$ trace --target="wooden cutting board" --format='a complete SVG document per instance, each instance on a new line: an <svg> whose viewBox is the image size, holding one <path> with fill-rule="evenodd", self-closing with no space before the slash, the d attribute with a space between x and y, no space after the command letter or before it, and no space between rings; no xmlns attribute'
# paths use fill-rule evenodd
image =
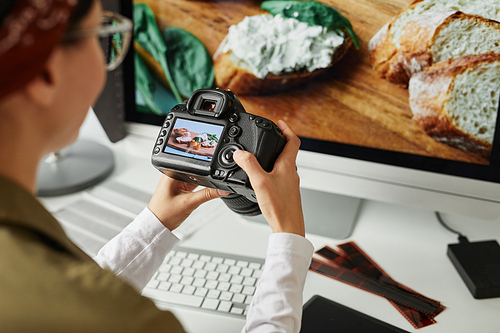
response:
<svg viewBox="0 0 500 333"><path fill-rule="evenodd" d="M482 164L489 164L488 159L478 155L462 151L437 142L413 123L411 111L408 104L408 91L379 78L369 63L368 43L373 36L382 27L400 10L410 4L413 0L320 0L324 3L336 9L349 19L360 41L361 49L357 50L353 47L343 59L326 72L314 78L310 83L283 93L265 96L238 96L247 111L276 121L284 119L299 136L387 150ZM212 56L227 33L229 26L239 23L244 17L267 13L260 8L261 1L236 0L232 1L142 0L155 12L160 30L169 26L180 27L192 33L202 41Z"/></svg>
<svg viewBox="0 0 500 333"><path fill-rule="evenodd" d="M171 135L168 140L167 145L172 148L188 153L190 153L203 156L212 157L213 157L216 147L201 147L198 149L191 148L188 141L188 143L180 143L175 140L176 135ZM191 138L194 138L200 134L194 132L190 132L191 134Z"/></svg>

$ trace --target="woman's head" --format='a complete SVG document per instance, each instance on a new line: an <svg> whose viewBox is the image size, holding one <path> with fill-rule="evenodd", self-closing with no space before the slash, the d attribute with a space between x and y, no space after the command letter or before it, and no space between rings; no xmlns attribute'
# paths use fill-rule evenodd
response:
<svg viewBox="0 0 500 333"><path fill-rule="evenodd" d="M36 109L37 113L32 112L35 117L39 117L37 128L41 142L47 142L41 149L50 149L44 153L62 148L76 139L80 127L91 105L96 101L104 85L106 74L103 54L97 35L92 35L61 43L64 33L73 30L98 28L102 20L102 8L99 0L9 0L9 5L2 8L0 31L0 95L0 118L4 112L16 114L20 120L24 115L21 110L12 110L19 108L26 110ZM1 104L7 100L11 102Z"/></svg>

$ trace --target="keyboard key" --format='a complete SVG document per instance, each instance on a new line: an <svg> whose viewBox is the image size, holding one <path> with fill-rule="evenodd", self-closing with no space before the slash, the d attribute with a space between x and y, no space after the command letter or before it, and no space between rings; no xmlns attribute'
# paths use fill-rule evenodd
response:
<svg viewBox="0 0 500 333"><path fill-rule="evenodd" d="M179 283L181 281L182 277L181 275L171 275L168 281L172 283Z"/></svg>
<svg viewBox="0 0 500 333"><path fill-rule="evenodd" d="M172 284L172 283L164 281L160 282L160 283L157 288L161 290L169 290Z"/></svg>
<svg viewBox="0 0 500 333"><path fill-rule="evenodd" d="M218 278L218 281L223 282L229 282L232 276L230 275L232 274L222 273L224 274L220 274Z"/></svg>
<svg viewBox="0 0 500 333"><path fill-rule="evenodd" d="M204 288L196 288L196 290L194 294L194 295L199 296L205 297L207 295L208 291L208 289Z"/></svg>
<svg viewBox="0 0 500 333"><path fill-rule="evenodd" d="M193 295L181 294L173 292L146 288L141 292L144 296L164 302L167 302L180 305L196 307L200 307L203 301L203 297Z"/></svg>
<svg viewBox="0 0 500 333"><path fill-rule="evenodd" d="M206 298L203 302L202 306L201 307L206 309L210 309L214 310L217 309L218 305L219 305L220 301L216 299Z"/></svg>
<svg viewBox="0 0 500 333"><path fill-rule="evenodd" d="M255 269L253 270L258 269L262 268L261 267L261 264L257 263L250 263L248 267L248 268Z"/></svg>
<svg viewBox="0 0 500 333"><path fill-rule="evenodd" d="M241 267L235 266L231 266L228 271L229 274L236 275L240 273L241 269Z"/></svg>
<svg viewBox="0 0 500 333"><path fill-rule="evenodd" d="M189 253L187 257L188 258L194 260L198 260L200 256L198 255L200 254L193 253Z"/></svg>
<svg viewBox="0 0 500 333"><path fill-rule="evenodd" d="M174 266L170 271L171 274L181 274L181 272L182 272L184 268L180 266Z"/></svg>
<svg viewBox="0 0 500 333"><path fill-rule="evenodd" d="M241 284L243 282L244 278L243 276L237 275L233 275L231 278L230 282L236 284Z"/></svg>
<svg viewBox="0 0 500 333"><path fill-rule="evenodd" d="M244 303L247 296L243 295L239 293L235 294L234 293L232 300L233 303Z"/></svg>
<svg viewBox="0 0 500 333"><path fill-rule="evenodd" d="M197 269L202 269L204 267L205 263L204 261L198 260L196 261L195 261L191 267Z"/></svg>
<svg viewBox="0 0 500 333"><path fill-rule="evenodd" d="M248 277L244 278L244 279L242 284L245 285L250 286L254 286L256 282L256 278L251 277Z"/></svg>
<svg viewBox="0 0 500 333"><path fill-rule="evenodd" d="M205 278L208 272L205 270L196 270L194 276L196 278Z"/></svg>
<svg viewBox="0 0 500 333"><path fill-rule="evenodd" d="M221 301L218 307L217 308L218 311L225 312L229 312L232 306L232 303L227 301Z"/></svg>
<svg viewBox="0 0 500 333"><path fill-rule="evenodd" d="M171 289L170 287L169 291L174 292L180 293L182 291L183 287L183 285L179 284L172 284Z"/></svg>
<svg viewBox="0 0 500 333"><path fill-rule="evenodd" d="M205 255L201 255L200 258L200 260L206 262L210 262L211 260L211 256Z"/></svg>
<svg viewBox="0 0 500 333"><path fill-rule="evenodd" d="M222 273L226 273L228 271L229 267L228 265L220 264L219 264L216 269L216 271Z"/></svg>
<svg viewBox="0 0 500 333"><path fill-rule="evenodd" d="M253 269L247 268L243 268L241 272L240 271L240 275L245 276L252 276L253 272Z"/></svg>
<svg viewBox="0 0 500 333"><path fill-rule="evenodd" d="M216 269L217 265L218 264L214 263L210 262L211 263L206 263L204 267L205 270L210 271L214 271Z"/></svg>
<svg viewBox="0 0 500 333"><path fill-rule="evenodd" d="M170 273L159 273L156 277L155 279L158 280L163 281L167 281L171 275Z"/></svg>
<svg viewBox="0 0 500 333"><path fill-rule="evenodd" d="M225 291L224 293L223 291L219 297L220 300L229 301L231 300L234 294L230 292Z"/></svg>
<svg viewBox="0 0 500 333"><path fill-rule="evenodd" d="M251 286L244 286L244 287L242 291L243 294L248 295L253 295L255 291L255 287Z"/></svg>
<svg viewBox="0 0 500 333"><path fill-rule="evenodd" d="M218 284L218 281L214 280L209 280L205 283L205 287L209 289L216 289Z"/></svg>
<svg viewBox="0 0 500 333"><path fill-rule="evenodd" d="M191 285L193 283L194 279L193 277L189 276L185 276L181 278L180 284L187 285Z"/></svg>
<svg viewBox="0 0 500 333"><path fill-rule="evenodd" d="M166 264L162 264L158 270L160 272L168 273L172 267L172 265Z"/></svg>
<svg viewBox="0 0 500 333"><path fill-rule="evenodd" d="M177 251L175 255L176 257L185 258L187 257L187 252L181 251Z"/></svg>
<svg viewBox="0 0 500 333"><path fill-rule="evenodd" d="M168 262L170 265L175 266L176 266L180 264L181 261L182 263L182 258L178 257L171 257Z"/></svg>
<svg viewBox="0 0 500 333"><path fill-rule="evenodd" d="M224 260L224 264L228 265L229 266L234 266L236 264L236 260L228 258L225 258Z"/></svg>
<svg viewBox="0 0 500 333"><path fill-rule="evenodd" d="M183 287L182 292L183 294L187 294L191 295L195 292L196 288L193 286L192 286L187 285Z"/></svg>
<svg viewBox="0 0 500 333"><path fill-rule="evenodd" d="M211 260L211 262L219 264L222 264L224 260L223 258L219 257L213 257Z"/></svg>
<svg viewBox="0 0 500 333"><path fill-rule="evenodd" d="M231 313L238 314L243 314L244 309L235 307L232 307L230 311Z"/></svg>
<svg viewBox="0 0 500 333"><path fill-rule="evenodd" d="M243 289L243 285L237 284L232 284L229 290L230 291L234 293L241 293L241 292Z"/></svg>
<svg viewBox="0 0 500 333"><path fill-rule="evenodd" d="M196 270L193 268L184 268L181 274L181 275L186 276L193 276Z"/></svg>
<svg viewBox="0 0 500 333"><path fill-rule="evenodd" d="M257 279L261 277L263 272L262 270L258 269L254 271L252 275L252 277L257 278Z"/></svg>
<svg viewBox="0 0 500 333"><path fill-rule="evenodd" d="M180 264L181 266L186 267L191 267L191 265L192 265L194 261L190 259L183 259L181 263Z"/></svg>
<svg viewBox="0 0 500 333"><path fill-rule="evenodd" d="M218 279L219 275L219 273L215 272L208 272L206 276L206 279L213 280L214 280Z"/></svg>
<svg viewBox="0 0 500 333"><path fill-rule="evenodd" d="M194 279L194 280L192 284L193 285L197 287L204 287L204 286L206 282L206 280L201 278L198 278Z"/></svg>
<svg viewBox="0 0 500 333"><path fill-rule="evenodd" d="M240 261L242 260L238 261L237 260L236 266L242 267L244 268L248 267L249 262L245 261Z"/></svg>
<svg viewBox="0 0 500 333"><path fill-rule="evenodd" d="M219 298L221 292L217 290L209 290L207 294L207 297L210 298Z"/></svg>
<svg viewBox="0 0 500 333"><path fill-rule="evenodd" d="M230 287L230 283L226 282L219 282L218 286L217 287L218 290L224 291L228 291Z"/></svg>

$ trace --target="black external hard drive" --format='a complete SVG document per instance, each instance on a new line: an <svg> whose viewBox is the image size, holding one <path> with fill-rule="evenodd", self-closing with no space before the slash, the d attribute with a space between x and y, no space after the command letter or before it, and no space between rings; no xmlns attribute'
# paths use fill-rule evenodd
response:
<svg viewBox="0 0 500 333"><path fill-rule="evenodd" d="M314 295L303 307L303 312L301 333L320 333L327 332L350 333L409 333L404 330L377 319L318 295Z"/></svg>
<svg viewBox="0 0 500 333"><path fill-rule="evenodd" d="M493 240L489 241L473 242L469 242L465 240L457 244L449 244L447 254L472 294L474 298L479 299L500 297L500 247L497 241Z"/></svg>

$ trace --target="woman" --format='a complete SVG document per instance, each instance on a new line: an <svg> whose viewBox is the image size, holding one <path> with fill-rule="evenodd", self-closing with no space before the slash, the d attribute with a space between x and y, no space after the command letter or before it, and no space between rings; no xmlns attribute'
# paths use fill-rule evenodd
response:
<svg viewBox="0 0 500 333"><path fill-rule="evenodd" d="M171 313L158 310L151 301L141 296L137 291L143 288L161 263L166 254L178 241L171 232L182 223L193 210L206 201L226 195L214 188L193 192L195 186L162 177L148 207L121 233L102 249L94 261L70 242L57 222L35 199L37 166L44 156L74 142L88 110L100 94L106 78L105 60L98 37L103 16L102 6L98 0L10 0L0 2L0 332L49 332L129 332L183 332L182 326ZM299 179L294 167L300 141L283 121L279 125L288 141L272 172L268 173L262 169L253 155L243 151L235 152L234 159L248 174L262 210L274 233L270 236L266 265L247 317L245 332L299 332L300 326L303 284L313 251L312 245L306 240L299 191Z"/></svg>

